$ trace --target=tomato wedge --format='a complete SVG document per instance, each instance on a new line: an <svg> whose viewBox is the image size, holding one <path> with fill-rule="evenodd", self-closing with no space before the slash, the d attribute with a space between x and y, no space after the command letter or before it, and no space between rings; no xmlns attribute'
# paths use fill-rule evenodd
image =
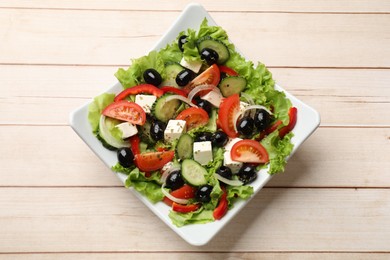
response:
<svg viewBox="0 0 390 260"><path fill-rule="evenodd" d="M198 204L193 204L185 205L179 204L175 202L173 202L172 206L172 210L178 212L182 213L186 213L195 211L200 208L200 205Z"/></svg>
<svg viewBox="0 0 390 260"><path fill-rule="evenodd" d="M144 124L146 120L146 116L145 112L142 108L142 107L135 103L124 100L123 100L116 102L112 103L105 108L102 112L103 115L120 120L125 121L127 121L131 123L139 125L143 125Z"/></svg>
<svg viewBox="0 0 390 260"><path fill-rule="evenodd" d="M127 96L132 95L136 95L141 93L145 93L153 95L157 97L159 97L163 95L164 93L162 90L150 84L142 84L132 87L128 88L119 93L114 99L114 102L122 100L124 100Z"/></svg>
<svg viewBox="0 0 390 260"><path fill-rule="evenodd" d="M223 193L219 202L218 206L214 209L213 214L214 219L219 220L226 214L228 210L228 206L227 193L225 188L222 188L223 192Z"/></svg>
<svg viewBox="0 0 390 260"><path fill-rule="evenodd" d="M193 89L197 86L205 84L216 86L219 84L220 78L220 72L218 66L215 63L199 75L194 79L186 86L183 89L187 94Z"/></svg>
<svg viewBox="0 0 390 260"><path fill-rule="evenodd" d="M174 93L182 96L187 97L186 92L183 91L183 90L170 86L164 86L159 89L161 90L165 93Z"/></svg>
<svg viewBox="0 0 390 260"><path fill-rule="evenodd" d="M232 146L231 151L231 156L232 160L233 160L246 163L266 163L269 161L269 157L267 152L265 148L257 141L248 139L244 139L239 141Z"/></svg>
<svg viewBox="0 0 390 260"><path fill-rule="evenodd" d="M179 115L175 118L178 120L182 120L186 121L186 126L187 130L189 130L197 127L200 126L206 125L208 123L209 117L207 113L204 109L196 107L191 107L186 109L179 113Z"/></svg>
<svg viewBox="0 0 390 260"><path fill-rule="evenodd" d="M173 196L179 199L190 199L195 197L196 188L186 184L182 186L182 187L171 192L169 193ZM173 201L166 197L165 196L163 201L167 204L167 205L172 206Z"/></svg>
<svg viewBox="0 0 390 260"><path fill-rule="evenodd" d="M221 103L218 114L218 118L221 129L230 137L233 138L238 136L238 133L235 131L234 126L235 122L233 122L233 120L236 114L239 113L240 107L240 101L239 96L238 94L234 94L224 99Z"/></svg>
<svg viewBox="0 0 390 260"><path fill-rule="evenodd" d="M280 138L282 138L294 128L296 124L297 120L297 108L295 107L291 107L289 110L288 115L289 113L289 121L288 125L287 125L283 127L279 130L279 134Z"/></svg>
<svg viewBox="0 0 390 260"><path fill-rule="evenodd" d="M174 151L163 151L161 152L151 152L143 153L135 155L135 162L137 166L141 171L145 172L149 172L154 171L160 169L167 163L171 161L174 157Z"/></svg>
<svg viewBox="0 0 390 260"><path fill-rule="evenodd" d="M219 66L220 73L224 73L228 75L229 76L238 76L238 73L229 67L222 65Z"/></svg>

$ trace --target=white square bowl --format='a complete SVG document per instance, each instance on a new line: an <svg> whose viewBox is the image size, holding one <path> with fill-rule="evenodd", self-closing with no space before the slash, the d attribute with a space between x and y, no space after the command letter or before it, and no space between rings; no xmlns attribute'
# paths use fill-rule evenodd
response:
<svg viewBox="0 0 390 260"><path fill-rule="evenodd" d="M245 201L241 200L236 202L234 206L221 220L205 224L198 224L188 225L180 228L173 225L168 215L170 209L162 202L153 204L146 198L133 189L130 189L139 199L167 225L187 242L196 246L206 245L250 200ZM70 115L70 125L81 138L104 163L110 168L117 163L116 153L105 149L93 134L87 118L88 114L88 106L91 101L74 111ZM189 4L183 11L171 27L160 40L153 49L159 49L174 41L179 33L189 28L198 29L204 18L207 18L209 25L216 25L216 23L202 6L197 4ZM289 157L293 154L306 139L313 133L320 123L320 118L319 113L290 94L277 85L275 85L275 89L285 92L287 97L298 110L298 119L295 127L293 131L294 135L292 142L294 146L293 150ZM258 177L251 185L254 189L253 198L271 178L266 169L260 171ZM105 92L114 93L118 93L123 89L120 83L118 82ZM127 175L115 173L124 183Z"/></svg>

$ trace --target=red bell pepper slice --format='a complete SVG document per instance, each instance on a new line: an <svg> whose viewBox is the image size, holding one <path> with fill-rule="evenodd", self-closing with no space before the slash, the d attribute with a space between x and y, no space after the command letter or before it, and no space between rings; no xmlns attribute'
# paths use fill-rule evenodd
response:
<svg viewBox="0 0 390 260"><path fill-rule="evenodd" d="M172 206L172 210L178 212L183 213L187 213L195 211L198 209L199 209L200 205L198 204L193 204L185 205L179 204L175 202L173 202Z"/></svg>
<svg viewBox="0 0 390 260"><path fill-rule="evenodd" d="M133 135L135 136L131 136L129 139L130 144L130 148L134 156L138 154L140 154L140 139L138 135Z"/></svg>
<svg viewBox="0 0 390 260"><path fill-rule="evenodd" d="M213 212L213 216L215 220L219 220L226 214L228 210L228 206L227 193L225 188L222 188L223 192L223 193L219 202L218 206L215 208Z"/></svg>
<svg viewBox="0 0 390 260"><path fill-rule="evenodd" d="M295 107L291 107L289 110L288 115L289 113L289 121L288 125L287 125L283 127L279 130L279 134L280 138L282 138L291 131L295 127L297 120L297 108Z"/></svg>
<svg viewBox="0 0 390 260"><path fill-rule="evenodd" d="M180 95L184 97L187 97L186 92L183 91L183 90L170 86L164 86L159 89L161 90L165 93L174 93Z"/></svg>
<svg viewBox="0 0 390 260"><path fill-rule="evenodd" d="M162 90L150 84L141 84L136 86L128 88L119 93L114 99L114 102L122 100L126 98L127 96L132 95L136 95L141 93L145 93L155 95L153 96L159 97L163 95L164 93Z"/></svg>
<svg viewBox="0 0 390 260"><path fill-rule="evenodd" d="M238 76L238 73L236 71L229 67L223 65L219 65L219 67L220 73L224 73L228 75L229 76Z"/></svg>

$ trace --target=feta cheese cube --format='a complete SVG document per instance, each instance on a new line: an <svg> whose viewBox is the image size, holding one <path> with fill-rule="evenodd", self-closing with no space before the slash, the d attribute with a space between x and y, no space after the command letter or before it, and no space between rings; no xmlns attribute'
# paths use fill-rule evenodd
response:
<svg viewBox="0 0 390 260"><path fill-rule="evenodd" d="M230 168L233 174L237 173L239 171L243 164L244 163L232 160L230 153L231 151L229 150L224 153L224 163L223 163L226 167Z"/></svg>
<svg viewBox="0 0 390 260"><path fill-rule="evenodd" d="M122 133L122 138L124 139L133 136L138 133L137 127L129 122L124 122L114 126L119 129L120 129Z"/></svg>
<svg viewBox="0 0 390 260"><path fill-rule="evenodd" d="M205 95L200 98L209 102L215 107L219 107L221 103L222 97L222 95L214 91L211 91Z"/></svg>
<svg viewBox="0 0 390 260"><path fill-rule="evenodd" d="M186 125L186 121L182 120L169 120L166 128L164 132L164 139L169 142L171 142L179 138L181 134L185 131Z"/></svg>
<svg viewBox="0 0 390 260"><path fill-rule="evenodd" d="M135 98L135 103L136 103L142 107L146 114L151 112L151 108L153 104L156 100L156 96L152 95L148 95L138 94Z"/></svg>
<svg viewBox="0 0 390 260"><path fill-rule="evenodd" d="M198 73L202 65L202 62L200 61L190 61L190 62L185 60L184 58L184 56L180 62L180 65L186 68L195 72L196 73Z"/></svg>
<svg viewBox="0 0 390 260"><path fill-rule="evenodd" d="M230 138L227 144L226 144L224 148L225 148L225 151L229 151L229 153L234 144L241 140L244 140L240 138Z"/></svg>
<svg viewBox="0 0 390 260"><path fill-rule="evenodd" d="M211 161L213 160L212 151L212 146L211 141L205 141L201 142L194 142L193 145L193 155L194 159L202 165L206 165Z"/></svg>

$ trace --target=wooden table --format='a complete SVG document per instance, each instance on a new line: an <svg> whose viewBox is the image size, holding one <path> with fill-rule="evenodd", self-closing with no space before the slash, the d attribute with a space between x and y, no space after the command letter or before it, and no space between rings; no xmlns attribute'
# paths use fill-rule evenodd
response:
<svg viewBox="0 0 390 260"><path fill-rule="evenodd" d="M223 231L205 247L190 246L165 225L125 188L71 129L67 123L70 112L110 86L116 81L113 75L118 67L127 67L130 59L144 55L171 25L188 1L89 1L1 0L0 5L0 227L0 258L74 259L85 258L172 259L231 258L345 259L349 257L363 259L389 259L390 245L390 2L385 0L333 1L270 1L200 1L218 23L226 29L234 42L251 60L263 62L269 67L278 83L301 100L317 109L322 117L321 126L291 159L285 172L275 177Z"/></svg>

